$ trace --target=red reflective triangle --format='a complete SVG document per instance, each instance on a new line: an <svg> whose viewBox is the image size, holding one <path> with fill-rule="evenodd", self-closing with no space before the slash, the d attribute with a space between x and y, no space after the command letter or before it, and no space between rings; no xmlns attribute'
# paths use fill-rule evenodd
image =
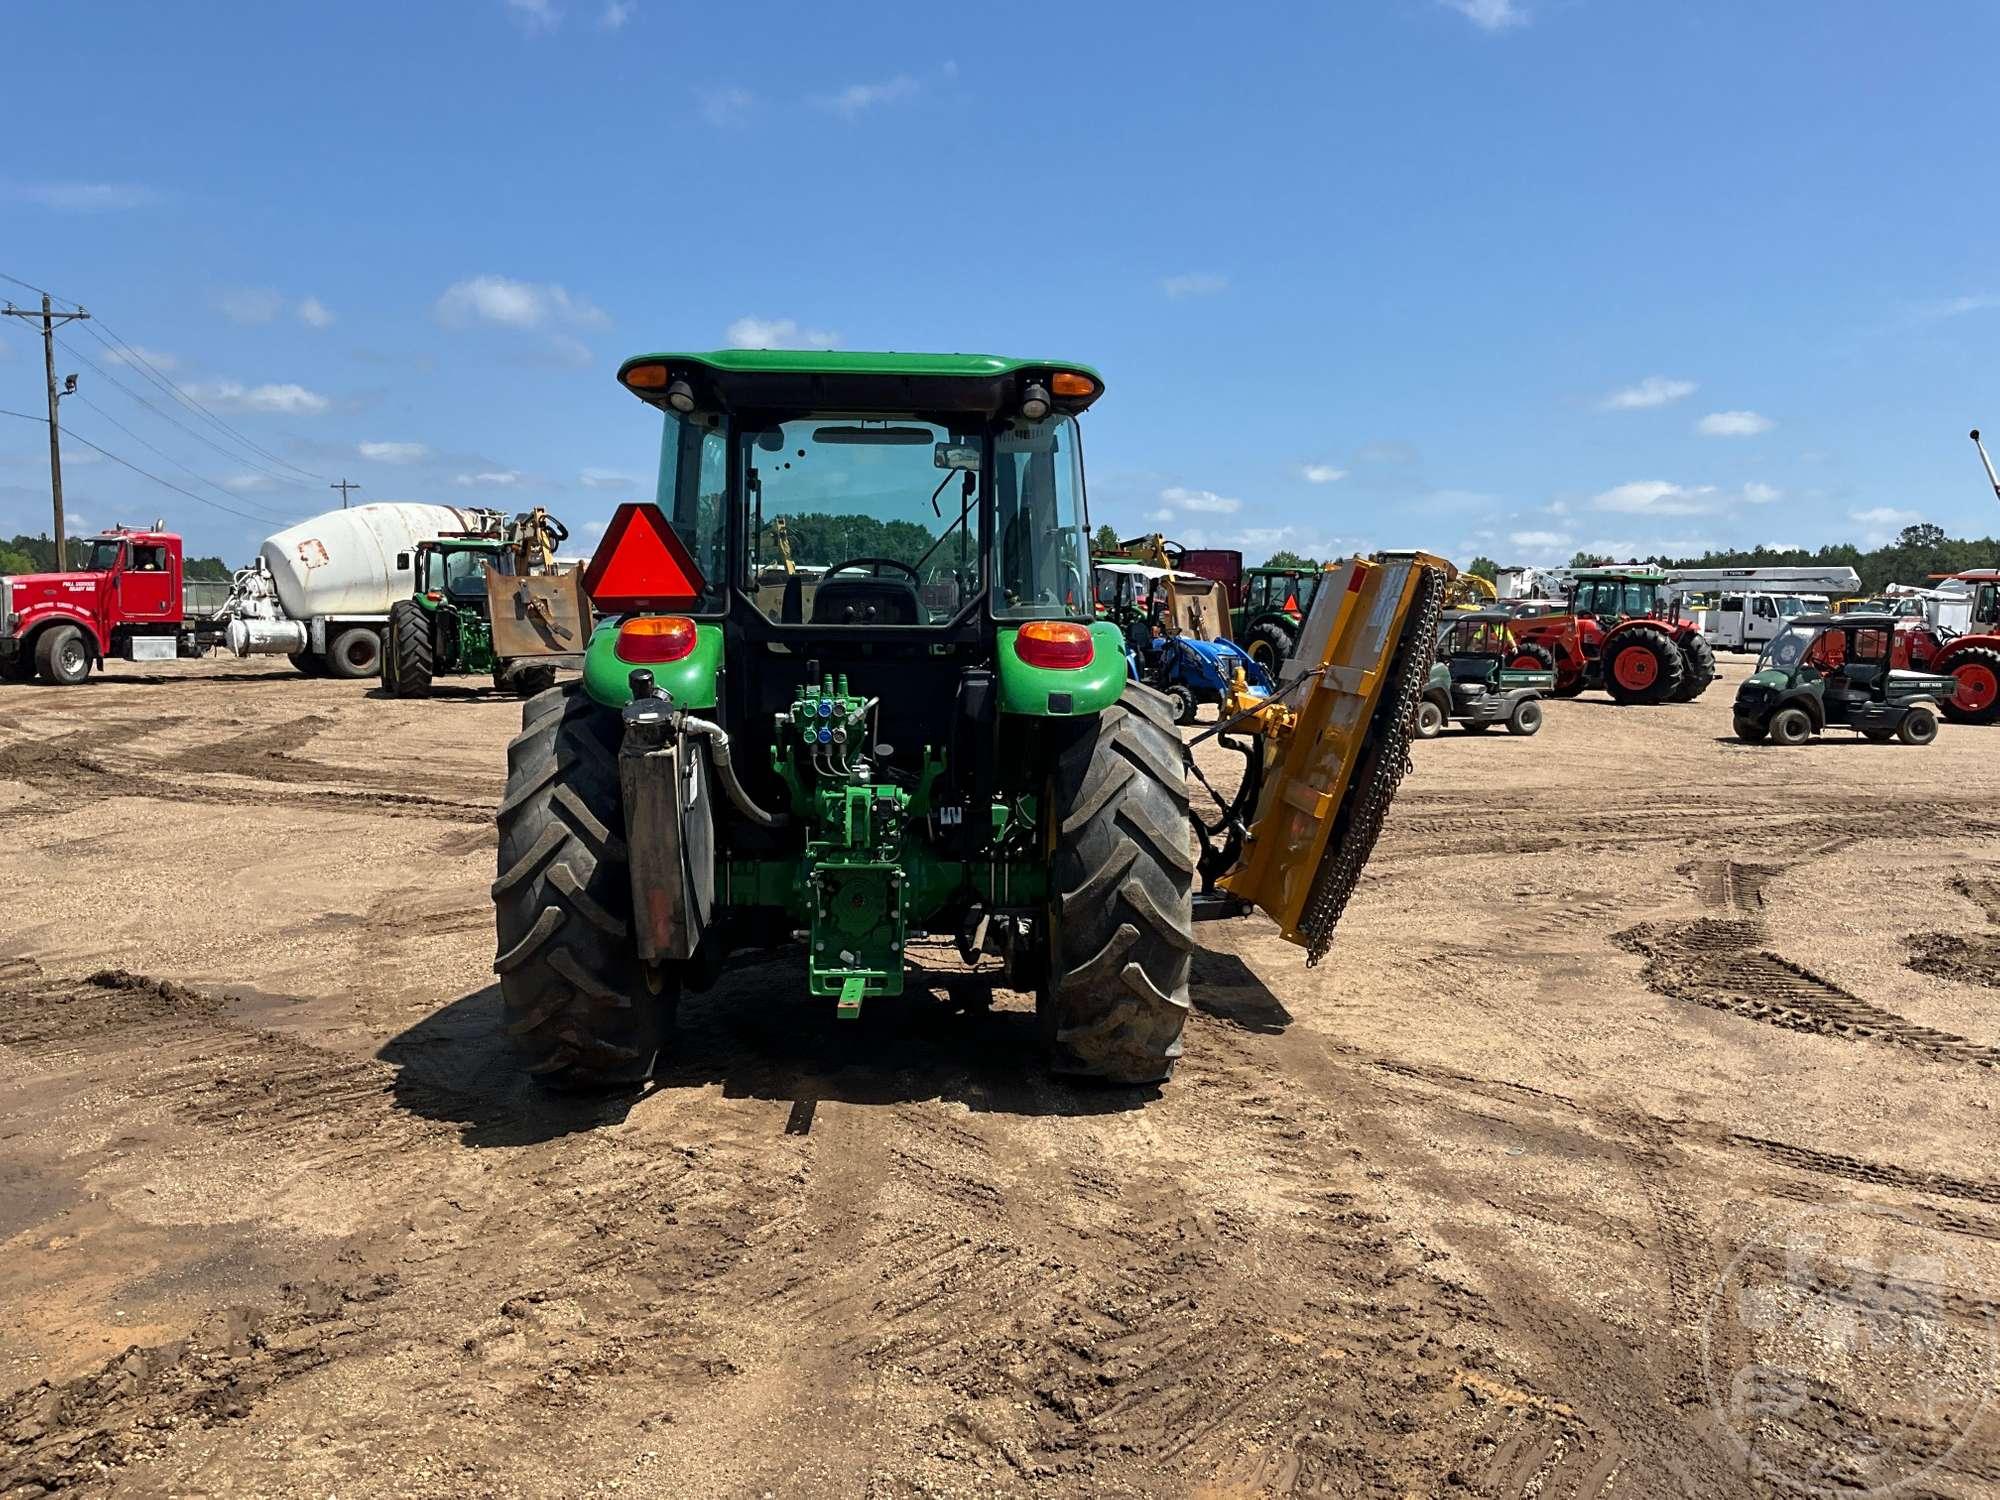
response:
<svg viewBox="0 0 2000 1500"><path fill-rule="evenodd" d="M583 575L583 587L599 610L609 613L684 607L698 601L704 590L703 574L656 504L629 502L619 506Z"/></svg>

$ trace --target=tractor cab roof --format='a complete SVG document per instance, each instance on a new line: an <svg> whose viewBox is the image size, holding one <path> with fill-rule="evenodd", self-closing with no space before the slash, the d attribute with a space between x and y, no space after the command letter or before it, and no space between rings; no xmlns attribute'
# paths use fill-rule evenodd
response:
<svg viewBox="0 0 2000 1500"><path fill-rule="evenodd" d="M680 410L829 412L966 413L994 418L1019 414L1035 392L1050 411L1076 414L1088 408L1104 390L1103 378L1091 367L1073 362L987 355L820 350L724 350L707 353L659 353L630 357L619 367L619 382L649 404Z"/></svg>
<svg viewBox="0 0 2000 1500"><path fill-rule="evenodd" d="M1892 630L1905 621L1892 613L1873 611L1851 611L1844 613L1817 613L1795 617L1790 623L1794 629L1817 629L1830 628L1866 630Z"/></svg>
<svg viewBox="0 0 2000 1500"><path fill-rule="evenodd" d="M1515 616L1496 608L1468 611L1455 611L1445 617L1448 623L1453 625L1468 624L1495 624L1510 625Z"/></svg>

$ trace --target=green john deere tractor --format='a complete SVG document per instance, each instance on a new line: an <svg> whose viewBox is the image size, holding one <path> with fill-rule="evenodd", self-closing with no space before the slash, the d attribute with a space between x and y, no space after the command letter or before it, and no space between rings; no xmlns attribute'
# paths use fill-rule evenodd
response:
<svg viewBox="0 0 2000 1500"><path fill-rule="evenodd" d="M1291 652L1306 612L1310 610L1323 573L1317 568L1250 567L1242 574L1242 605L1233 612L1231 634L1261 666L1275 675Z"/></svg>
<svg viewBox="0 0 2000 1500"><path fill-rule="evenodd" d="M384 690L396 697L428 697L436 677L489 674L495 686L528 698L553 686L559 667L580 668L590 615L577 568L556 566L552 553L568 534L562 524L538 508L490 532L448 534L417 545L414 596L390 607L382 670Z"/></svg>
<svg viewBox="0 0 2000 1500"><path fill-rule="evenodd" d="M499 812L496 961L509 1031L537 1075L574 1086L630 1084L652 1071L682 991L712 986L733 951L792 946L803 955L802 989L848 1019L907 983L987 983L1032 993L1055 1069L1128 1084L1166 1079L1181 1052L1195 920L1266 910L1314 961L1324 952L1402 773L1449 565L1421 553L1351 561L1305 629L1315 668L1283 695L1223 705L1245 763L1241 789L1209 820L1192 815L1184 746L1163 696L1128 677L1125 642L1093 613L1079 420L1104 387L1084 365L976 355L731 351L634 357L618 376L664 423L658 503L620 507L584 578L605 619L589 639L582 677L526 703Z"/></svg>

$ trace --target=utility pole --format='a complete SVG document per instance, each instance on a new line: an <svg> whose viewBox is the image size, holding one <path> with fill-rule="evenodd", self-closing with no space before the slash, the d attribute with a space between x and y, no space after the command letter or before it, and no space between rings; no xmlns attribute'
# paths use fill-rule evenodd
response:
<svg viewBox="0 0 2000 1500"><path fill-rule="evenodd" d="M71 321L86 320L91 316L80 305L76 311L57 315L52 312L50 296L43 294L40 314L44 341L55 554L55 570L59 572L67 568L66 542L59 441L58 404L60 394L56 382L53 354L53 330ZM9 303L0 314L28 318L38 316L30 309L17 309Z"/></svg>
<svg viewBox="0 0 2000 1500"><path fill-rule="evenodd" d="M342 509L348 508L348 493L353 490L357 490L363 486L348 483L344 478L339 482L328 486L338 490L342 493Z"/></svg>

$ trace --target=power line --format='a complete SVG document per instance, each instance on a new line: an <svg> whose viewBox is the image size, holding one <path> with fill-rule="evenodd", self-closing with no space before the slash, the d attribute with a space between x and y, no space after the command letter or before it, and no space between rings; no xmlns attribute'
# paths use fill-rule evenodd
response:
<svg viewBox="0 0 2000 1500"><path fill-rule="evenodd" d="M208 499L147 471L72 431L68 434L72 440L82 443L104 457L164 487L199 503L260 525L269 524L269 518L252 515Z"/></svg>
<svg viewBox="0 0 2000 1500"><path fill-rule="evenodd" d="M121 423L79 393L75 393L75 399L126 435L197 481L233 499L237 498L223 487L182 463ZM286 524L292 519L265 511L263 518L278 524ZM257 509L251 501L245 500L241 502Z"/></svg>
<svg viewBox="0 0 2000 1500"><path fill-rule="evenodd" d="M226 422L177 384L167 379L139 351L114 330L105 325L109 338L94 329L90 330L107 348L120 355L176 400L272 463L317 482L325 478L269 451Z"/></svg>
<svg viewBox="0 0 2000 1500"><path fill-rule="evenodd" d="M229 449L155 404L142 394L132 389L60 337L57 342L69 354L90 368L111 385L161 418L230 461L251 469L279 484L304 491L311 487L292 477L267 468L257 462Z"/></svg>
<svg viewBox="0 0 2000 1500"><path fill-rule="evenodd" d="M46 289L7 274L0 271L0 279L40 295L49 296L55 301L68 302L72 308L82 306L70 299L59 296Z"/></svg>
<svg viewBox="0 0 2000 1500"><path fill-rule="evenodd" d="M0 409L0 415L15 417L41 424L46 426L46 418L18 412L7 409Z"/></svg>

